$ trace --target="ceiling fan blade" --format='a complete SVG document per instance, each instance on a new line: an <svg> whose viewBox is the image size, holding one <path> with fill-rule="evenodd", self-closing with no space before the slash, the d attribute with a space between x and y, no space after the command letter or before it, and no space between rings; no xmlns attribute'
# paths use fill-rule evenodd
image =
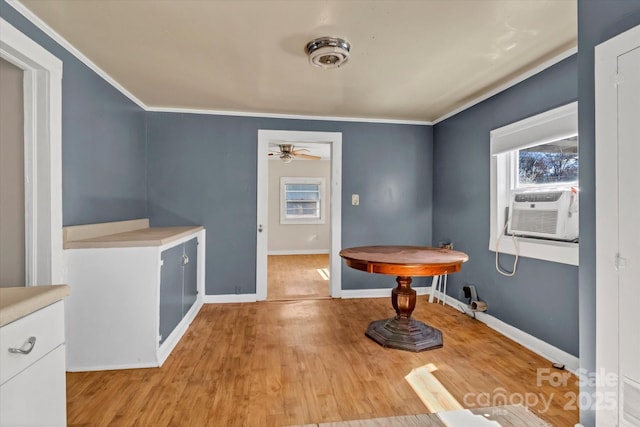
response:
<svg viewBox="0 0 640 427"><path fill-rule="evenodd" d="M297 149L292 151L292 154L296 155L302 152L310 152L308 151L310 150L302 148L304 149Z"/></svg>
<svg viewBox="0 0 640 427"><path fill-rule="evenodd" d="M304 154L296 153L295 156L299 158L302 158L310 160L319 160L322 158L319 156Z"/></svg>

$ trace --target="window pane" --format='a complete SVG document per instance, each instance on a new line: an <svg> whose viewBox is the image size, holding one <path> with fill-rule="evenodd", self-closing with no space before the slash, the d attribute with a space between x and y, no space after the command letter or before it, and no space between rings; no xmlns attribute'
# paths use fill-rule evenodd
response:
<svg viewBox="0 0 640 427"><path fill-rule="evenodd" d="M286 195L286 199L289 200L314 200L314 201L319 199L319 193L317 192L292 192L288 191Z"/></svg>
<svg viewBox="0 0 640 427"><path fill-rule="evenodd" d="M320 185L316 184L286 184L286 191L318 191Z"/></svg>
<svg viewBox="0 0 640 427"><path fill-rule="evenodd" d="M316 201L320 199L320 186L317 184L285 184L285 200L290 201L303 201L307 200Z"/></svg>
<svg viewBox="0 0 640 427"><path fill-rule="evenodd" d="M310 217L315 218L319 217L319 206L317 202L287 202L287 206L286 211L287 216L301 217Z"/></svg>
<svg viewBox="0 0 640 427"><path fill-rule="evenodd" d="M565 139L543 144L518 151L518 186L575 182L578 181L578 143L577 136Z"/></svg>

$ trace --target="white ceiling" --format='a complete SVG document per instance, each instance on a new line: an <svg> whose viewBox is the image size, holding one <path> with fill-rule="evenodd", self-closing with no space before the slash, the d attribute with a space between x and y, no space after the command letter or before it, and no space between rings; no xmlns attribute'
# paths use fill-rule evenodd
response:
<svg viewBox="0 0 640 427"><path fill-rule="evenodd" d="M576 47L578 0L207 0L20 0L24 5L142 103L151 108L192 109L232 112L433 122L546 62ZM350 61L340 69L324 70L309 65L304 49L307 42L319 36L341 36L352 44Z"/></svg>

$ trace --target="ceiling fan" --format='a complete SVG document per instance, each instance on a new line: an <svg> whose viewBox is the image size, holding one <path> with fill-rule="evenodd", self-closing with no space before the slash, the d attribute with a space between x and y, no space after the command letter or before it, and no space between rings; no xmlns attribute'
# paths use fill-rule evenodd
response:
<svg viewBox="0 0 640 427"><path fill-rule="evenodd" d="M322 157L318 156L302 153L310 151L307 149L298 149L296 150L294 144L278 144L279 150L278 152L270 152L268 156L278 156L283 162L288 163L292 161L294 157L301 158L312 160L320 160Z"/></svg>

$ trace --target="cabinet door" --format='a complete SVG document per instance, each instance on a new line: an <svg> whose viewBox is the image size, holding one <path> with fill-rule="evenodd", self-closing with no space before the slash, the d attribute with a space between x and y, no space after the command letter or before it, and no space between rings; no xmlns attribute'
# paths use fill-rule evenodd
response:
<svg viewBox="0 0 640 427"><path fill-rule="evenodd" d="M197 252L197 244L198 246L197 238L193 238L184 244L184 251L186 263L184 266L184 280L183 309L183 316L185 315L195 302L197 298L197 265L198 261Z"/></svg>
<svg viewBox="0 0 640 427"><path fill-rule="evenodd" d="M65 345L61 345L37 361L32 365L8 381L0 387L0 426L66 426L66 385L65 370Z"/></svg>
<svg viewBox="0 0 640 427"><path fill-rule="evenodd" d="M183 250L183 245L178 245L162 252L161 256L162 262L160 288L160 322L159 332L161 337L160 344L162 344L182 319L183 269L182 262Z"/></svg>

